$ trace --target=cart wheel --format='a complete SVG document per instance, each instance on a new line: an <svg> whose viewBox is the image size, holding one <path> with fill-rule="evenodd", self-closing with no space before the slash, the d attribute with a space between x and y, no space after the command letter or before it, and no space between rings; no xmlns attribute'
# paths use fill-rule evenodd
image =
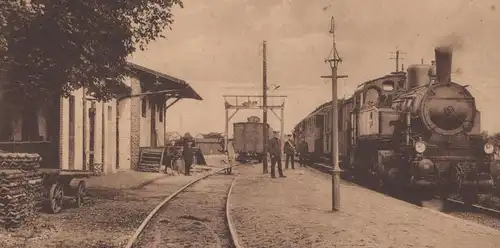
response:
<svg viewBox="0 0 500 248"><path fill-rule="evenodd" d="M50 205L50 209L52 213L56 214L60 212L62 208L64 196L63 188L61 184L58 182L54 184L52 184L52 185L49 192Z"/></svg>
<svg viewBox="0 0 500 248"><path fill-rule="evenodd" d="M80 181L78 184L77 190L75 198L77 208L79 208L83 206L85 202L85 198L87 195L86 185L85 181Z"/></svg>

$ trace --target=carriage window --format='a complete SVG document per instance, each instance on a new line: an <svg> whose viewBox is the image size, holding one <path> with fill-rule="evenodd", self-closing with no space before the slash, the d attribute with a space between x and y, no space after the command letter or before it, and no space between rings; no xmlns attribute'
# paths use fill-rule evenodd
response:
<svg viewBox="0 0 500 248"><path fill-rule="evenodd" d="M394 83L393 81L387 80L388 81L384 81L382 84L382 89L385 91L393 91L394 89Z"/></svg>
<svg viewBox="0 0 500 248"><path fill-rule="evenodd" d="M379 96L379 92L376 89L372 88L370 89L368 89L365 94L365 104L372 106L376 104L378 101Z"/></svg>

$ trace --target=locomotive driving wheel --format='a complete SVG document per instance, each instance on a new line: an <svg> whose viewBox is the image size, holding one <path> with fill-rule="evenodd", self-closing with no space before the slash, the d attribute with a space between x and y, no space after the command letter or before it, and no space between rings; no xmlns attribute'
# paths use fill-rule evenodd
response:
<svg viewBox="0 0 500 248"><path fill-rule="evenodd" d="M473 187L463 187L462 183L467 179L471 179L466 177L472 169L473 172L474 168L473 168L469 165L465 163L458 163L453 167L454 169L452 176L453 175L456 181L457 190L458 195L462 198L462 200L466 206L472 206L472 205L477 203L478 201L478 196L476 188L472 186Z"/></svg>
<svg viewBox="0 0 500 248"><path fill-rule="evenodd" d="M371 173L372 177L371 179L373 188L377 191L383 193L388 193L387 186L387 184L384 177L383 176L380 171L383 171L383 165L379 164L378 158L377 155L372 155L371 162L372 160L372 164Z"/></svg>
<svg viewBox="0 0 500 248"><path fill-rule="evenodd" d="M470 192L462 193L461 196L463 201L466 206L472 206L472 205L477 203L478 201L478 197L477 193L471 190Z"/></svg>
<svg viewBox="0 0 500 248"><path fill-rule="evenodd" d="M387 189L387 185L384 179L377 173L378 174L374 175L374 186L376 191L383 193L388 193Z"/></svg>

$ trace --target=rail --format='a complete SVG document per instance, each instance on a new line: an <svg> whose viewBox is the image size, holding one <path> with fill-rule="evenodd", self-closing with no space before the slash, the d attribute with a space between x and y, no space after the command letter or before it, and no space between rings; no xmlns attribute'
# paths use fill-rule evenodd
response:
<svg viewBox="0 0 500 248"><path fill-rule="evenodd" d="M229 229L233 243L235 248L243 248L243 247L240 243L236 230L234 227L234 224L233 224L230 212L230 200L233 187L238 177L238 175L233 181L229 189L226 202L226 217Z"/></svg>
<svg viewBox="0 0 500 248"><path fill-rule="evenodd" d="M158 212L162 207L186 189L198 182L204 179L221 172L226 172L230 171L234 167L240 165L238 164L227 166L221 169L198 178L188 183L178 190L166 198L154 208L141 224L134 234L129 240L129 241L125 247L128 248L132 248L135 243L151 220ZM227 214L229 210L228 209L229 195L232 191L232 188L234 184L235 180L234 180L229 190L226 204L226 220L228 221L228 225L231 233L231 238L233 239L233 243L236 245L237 241L236 232L232 226L232 222ZM241 248L241 246L235 246L237 248Z"/></svg>
<svg viewBox="0 0 500 248"><path fill-rule="evenodd" d="M481 213L491 217L499 218L500 220L500 211L498 210L489 208L475 204L474 204L470 206L473 210L479 213ZM453 204L463 207L466 207L465 203L459 200L448 198L447 197L446 201Z"/></svg>
<svg viewBox="0 0 500 248"><path fill-rule="evenodd" d="M500 210L493 209L482 206L477 204L472 204L474 205L470 206L471 210L477 213L480 213L488 216L491 217L500 219ZM330 174L331 170L331 166L323 165L319 163L313 163L314 164L313 166L309 165L307 166L312 169L323 173ZM465 203L459 200L448 198L444 200L440 197L437 196L433 198L438 200L445 201L446 201L462 208L466 208L466 207ZM346 177L347 181L351 181L351 180L347 178ZM397 198L397 199L402 200L404 199ZM359 185L363 187L365 186L361 185Z"/></svg>

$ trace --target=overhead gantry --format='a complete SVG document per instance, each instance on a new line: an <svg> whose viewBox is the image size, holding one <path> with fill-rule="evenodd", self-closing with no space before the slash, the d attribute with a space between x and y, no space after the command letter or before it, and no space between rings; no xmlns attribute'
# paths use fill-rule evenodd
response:
<svg viewBox="0 0 500 248"><path fill-rule="evenodd" d="M223 95L225 102L225 130L224 145L225 149L227 148L229 136L229 121L241 110L263 109L265 113L269 109L276 117L280 121L281 125L280 129L281 141L282 150L283 150L284 140L284 111L286 99L287 96L279 95L267 95L267 106L264 105L264 95ZM274 110L280 110L280 115L278 115ZM231 109L235 110L230 116L229 113ZM263 134L267 136L266 132ZM264 124L267 124L267 120Z"/></svg>

